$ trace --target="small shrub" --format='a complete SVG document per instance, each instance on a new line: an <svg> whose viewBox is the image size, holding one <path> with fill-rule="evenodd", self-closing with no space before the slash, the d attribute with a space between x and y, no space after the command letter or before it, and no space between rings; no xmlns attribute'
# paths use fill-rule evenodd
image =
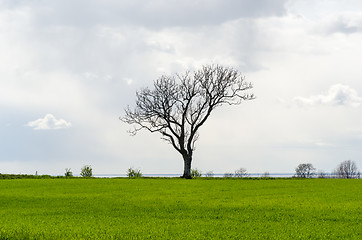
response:
<svg viewBox="0 0 362 240"><path fill-rule="evenodd" d="M83 177L91 177L93 176L92 169L90 165L86 165L82 167L80 175Z"/></svg>
<svg viewBox="0 0 362 240"><path fill-rule="evenodd" d="M327 175L324 171L320 170L317 174L317 177L320 178L326 178L327 176Z"/></svg>
<svg viewBox="0 0 362 240"><path fill-rule="evenodd" d="M207 177L214 177L214 172L213 171L209 171L204 175Z"/></svg>
<svg viewBox="0 0 362 240"><path fill-rule="evenodd" d="M71 172L71 168L66 168L65 171L65 177L72 177L73 175L72 170Z"/></svg>
<svg viewBox="0 0 362 240"><path fill-rule="evenodd" d="M225 178L229 178L233 177L233 173L224 173L223 177Z"/></svg>
<svg viewBox="0 0 362 240"><path fill-rule="evenodd" d="M270 173L266 171L267 172L265 172L260 176L263 178L269 178L270 177Z"/></svg>
<svg viewBox="0 0 362 240"><path fill-rule="evenodd" d="M247 177L247 170L245 168L241 168L235 171L235 177L240 177L238 178Z"/></svg>
<svg viewBox="0 0 362 240"><path fill-rule="evenodd" d="M130 178L137 178L142 177L142 174L140 170L138 169L129 168L127 171L127 176Z"/></svg>
<svg viewBox="0 0 362 240"><path fill-rule="evenodd" d="M197 178L202 176L201 170L200 172L199 170L195 168L196 169L191 169L191 177L193 178Z"/></svg>

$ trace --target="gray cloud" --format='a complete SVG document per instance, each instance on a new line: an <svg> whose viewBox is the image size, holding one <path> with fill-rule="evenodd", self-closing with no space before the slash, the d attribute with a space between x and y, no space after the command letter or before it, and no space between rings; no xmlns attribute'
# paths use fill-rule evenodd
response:
<svg viewBox="0 0 362 240"><path fill-rule="evenodd" d="M190 67L194 62L203 63L213 61L230 63L244 71L254 71L262 68L254 53L262 49L261 44L267 43L259 34L262 28L246 18L281 15L285 12L284 1L264 1L206 1L196 2L192 8L187 8L191 2L178 1L171 4L167 1L107 1L106 3L98 1L77 1L71 4L64 1L51 1L42 6L38 1L24 1L17 9L15 4L10 12L6 14L6 21L12 22L13 31L6 31L5 45L9 51L21 52L19 58L28 60L28 68L42 73L62 69L78 74L92 72L97 75L112 75L115 81L126 78L141 79L147 74L150 78L144 80L149 81L153 79L151 72L158 68L177 70ZM158 15L163 16L164 20L151 19L153 13L161 11ZM132 8L146 12L138 17L131 15L136 11ZM167 12L175 8L180 8L178 12L168 16ZM192 27L186 30L182 28L165 28L175 26ZM201 18L193 21L192 17L180 18L188 15ZM26 71L23 64L18 70L22 72ZM172 18L179 13L180 20ZM234 19L240 19L230 22L224 23ZM28 39L20 42L19 39ZM20 64L17 59L15 64Z"/></svg>
<svg viewBox="0 0 362 240"><path fill-rule="evenodd" d="M336 85L331 86L326 94L320 94L315 96L307 97L297 97L293 100L299 105L331 105L335 106L342 105L347 105L356 107L360 105L362 102L362 98L358 96L357 92L355 90L348 86L340 84L336 84Z"/></svg>
<svg viewBox="0 0 362 240"><path fill-rule="evenodd" d="M341 33L346 34L361 33L362 31L362 13L342 13L327 17L320 22L316 27L316 31L324 34L328 34Z"/></svg>
<svg viewBox="0 0 362 240"><path fill-rule="evenodd" d="M237 1L231 0L212 0L190 1L165 0L147 1L142 0L124 1L120 1L112 0L108 1L90 0L82 0L80 1L49 1L45 2L33 1L4 1L3 6L13 9L19 6L31 8L35 16L34 20L40 25L71 25L82 26L107 25L134 25L143 26L149 28L158 28L184 26L189 27L217 24L239 18L253 18L284 15L286 12L285 6L286 0L260 0L256 1L242 0Z"/></svg>

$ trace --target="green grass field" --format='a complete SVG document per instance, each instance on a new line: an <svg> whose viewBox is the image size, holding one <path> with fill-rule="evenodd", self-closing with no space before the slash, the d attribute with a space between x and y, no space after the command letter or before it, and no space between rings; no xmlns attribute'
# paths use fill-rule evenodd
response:
<svg viewBox="0 0 362 240"><path fill-rule="evenodd" d="M265 180L237 179L195 179L191 180L177 179L100 179L65 178L61 179L22 179L0 180L0 239L362 239L362 181L357 179L287 179Z"/></svg>

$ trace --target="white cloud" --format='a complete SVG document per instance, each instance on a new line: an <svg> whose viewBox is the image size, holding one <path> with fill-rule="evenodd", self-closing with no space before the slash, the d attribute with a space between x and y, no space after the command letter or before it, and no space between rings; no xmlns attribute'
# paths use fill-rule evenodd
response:
<svg viewBox="0 0 362 240"><path fill-rule="evenodd" d="M60 129L67 128L71 127L71 123L66 121L63 119L57 119L51 114L47 114L44 118L40 118L34 121L32 121L26 124L26 126L32 127L35 130L47 130Z"/></svg>
<svg viewBox="0 0 362 240"><path fill-rule="evenodd" d="M357 92L349 86L340 84L336 84L336 85L331 86L326 94L320 94L315 96L305 97L298 97L294 98L294 100L297 104L302 105L330 105L334 106L341 105L347 105L356 107L360 105L362 102L362 98L358 96Z"/></svg>

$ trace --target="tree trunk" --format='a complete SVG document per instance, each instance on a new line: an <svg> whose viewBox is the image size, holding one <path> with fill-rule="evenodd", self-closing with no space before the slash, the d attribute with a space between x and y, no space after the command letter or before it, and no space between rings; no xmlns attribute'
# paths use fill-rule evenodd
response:
<svg viewBox="0 0 362 240"><path fill-rule="evenodd" d="M190 179L192 178L191 173L191 167L192 157L186 154L184 156L183 154L184 164L184 172L182 176L181 177L183 178Z"/></svg>

